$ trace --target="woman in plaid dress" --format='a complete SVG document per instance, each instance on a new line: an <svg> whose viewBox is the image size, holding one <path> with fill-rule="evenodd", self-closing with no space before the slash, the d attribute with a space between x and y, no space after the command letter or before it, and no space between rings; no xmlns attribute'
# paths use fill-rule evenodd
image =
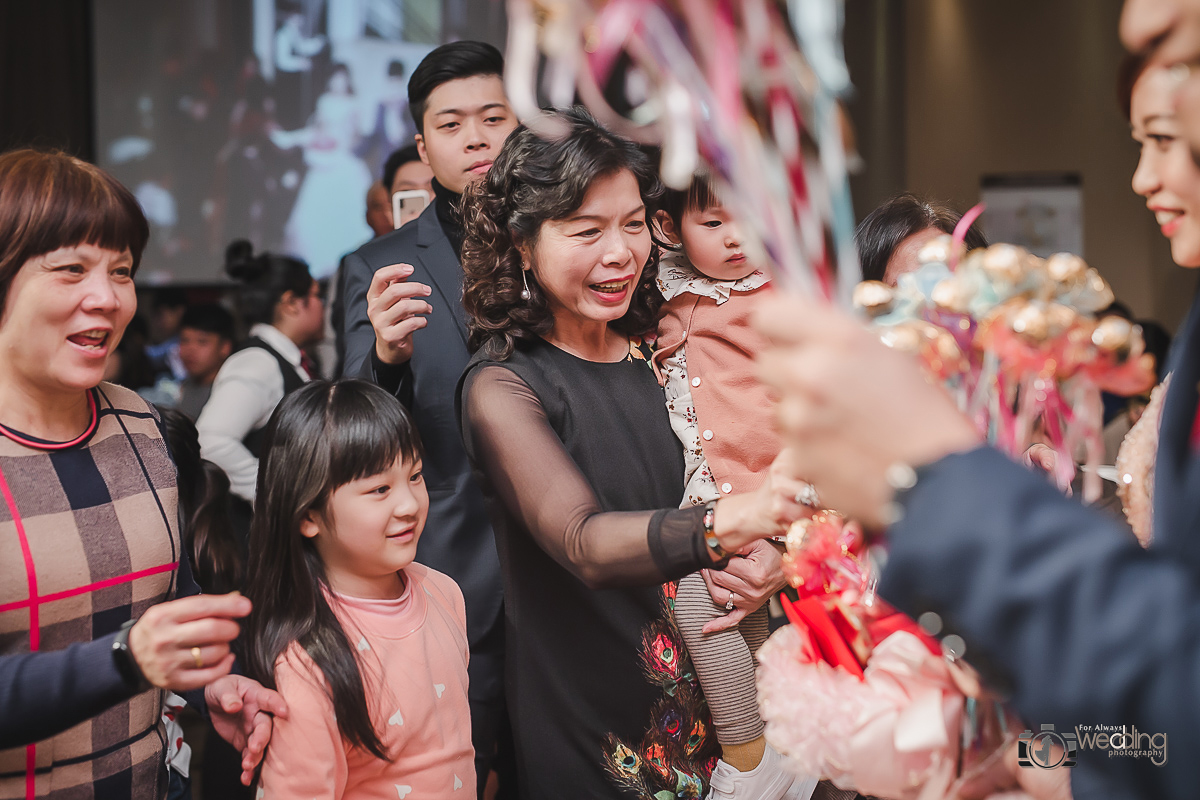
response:
<svg viewBox="0 0 1200 800"><path fill-rule="evenodd" d="M132 194L102 170L63 154L19 150L0 155L0 594L0 798L160 798L166 795L165 740L161 720L163 689L189 694L189 702L208 708L219 731L245 752L244 766L252 771L270 734L270 712L287 713L281 699L251 680L229 674L234 660L229 648L251 603L238 595L200 596L180 550L175 469L163 442L157 414L134 393L101 381L106 363L137 308L133 278L148 237L148 225Z"/></svg>

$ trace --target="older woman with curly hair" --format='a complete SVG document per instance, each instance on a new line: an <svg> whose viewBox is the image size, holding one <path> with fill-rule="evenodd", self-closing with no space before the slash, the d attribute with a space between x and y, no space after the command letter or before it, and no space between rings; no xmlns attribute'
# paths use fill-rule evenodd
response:
<svg viewBox="0 0 1200 800"><path fill-rule="evenodd" d="M630 789L651 797L655 773L671 786L706 774L678 768L697 753L688 703L688 676L673 673L680 661L672 645L662 585L699 569L727 567L737 578L739 611L757 606L782 585L776 551L758 540L778 533L805 511L795 500L803 484L775 476L757 493L725 497L710 506L678 509L683 492L683 458L640 336L652 330L660 299L654 284L658 257L646 219L661 191L651 163L636 145L606 131L583 111L566 111L549 121L567 130L565 136L547 141L525 126L512 133L485 180L464 199L464 298L474 356L460 383L459 405L465 443L492 514L505 583L508 657L508 703L514 726L522 790L526 798L617 797ZM653 718L668 731L637 746ZM643 659L663 672L652 686L643 669ZM677 711L686 729L677 745L667 734L678 727Z"/></svg>

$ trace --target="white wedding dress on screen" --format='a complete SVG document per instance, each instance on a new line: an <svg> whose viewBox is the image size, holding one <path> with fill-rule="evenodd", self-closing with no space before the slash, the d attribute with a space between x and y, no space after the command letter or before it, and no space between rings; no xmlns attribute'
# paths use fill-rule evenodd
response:
<svg viewBox="0 0 1200 800"><path fill-rule="evenodd" d="M372 181L368 168L353 152L358 138L358 102L353 94L327 92L320 97L308 127L294 132L275 131L271 139L282 148L302 146L307 170L284 232L283 250L306 261L313 276L318 279L333 275L342 256L372 238L373 234L365 221L365 196Z"/></svg>

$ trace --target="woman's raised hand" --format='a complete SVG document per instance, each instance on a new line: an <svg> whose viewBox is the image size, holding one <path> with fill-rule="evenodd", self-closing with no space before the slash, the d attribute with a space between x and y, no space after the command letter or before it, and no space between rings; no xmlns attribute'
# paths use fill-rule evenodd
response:
<svg viewBox="0 0 1200 800"><path fill-rule="evenodd" d="M235 620L247 616L251 610L251 601L237 592L224 595L195 595L155 605L149 608L131 628L128 639L129 650L146 680L157 687L179 691L186 691L203 687L229 673L234 661L229 644L238 637L240 628Z"/></svg>
<svg viewBox="0 0 1200 800"><path fill-rule="evenodd" d="M944 390L928 381L913 357L885 347L875 335L842 309L792 296L773 297L756 317L756 326L776 345L760 356L760 378L779 392L778 423L792 452L789 467L815 484L823 505L875 528L889 523L896 471L929 463L951 453L972 449L981 442L978 433Z"/></svg>
<svg viewBox="0 0 1200 800"><path fill-rule="evenodd" d="M792 522L810 516L815 509L804 504L813 489L801 476L801 467L795 452L785 447L772 464L761 487L755 492L721 498L716 507L714 530L723 548L732 553L754 541L785 534Z"/></svg>

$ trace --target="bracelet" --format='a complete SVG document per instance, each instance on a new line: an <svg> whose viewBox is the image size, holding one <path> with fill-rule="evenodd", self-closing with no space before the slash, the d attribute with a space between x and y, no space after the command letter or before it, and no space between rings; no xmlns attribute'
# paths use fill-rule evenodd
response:
<svg viewBox="0 0 1200 800"><path fill-rule="evenodd" d="M728 559L730 555L721 545L715 531L715 509L717 501L713 500L706 503L703 518L703 531L706 545L718 562Z"/></svg>
<svg viewBox="0 0 1200 800"><path fill-rule="evenodd" d="M131 619L122 625L113 641L111 650L115 667L125 683L131 689L135 689L139 692L144 691L150 687L129 648L128 642L129 632L137 620Z"/></svg>

